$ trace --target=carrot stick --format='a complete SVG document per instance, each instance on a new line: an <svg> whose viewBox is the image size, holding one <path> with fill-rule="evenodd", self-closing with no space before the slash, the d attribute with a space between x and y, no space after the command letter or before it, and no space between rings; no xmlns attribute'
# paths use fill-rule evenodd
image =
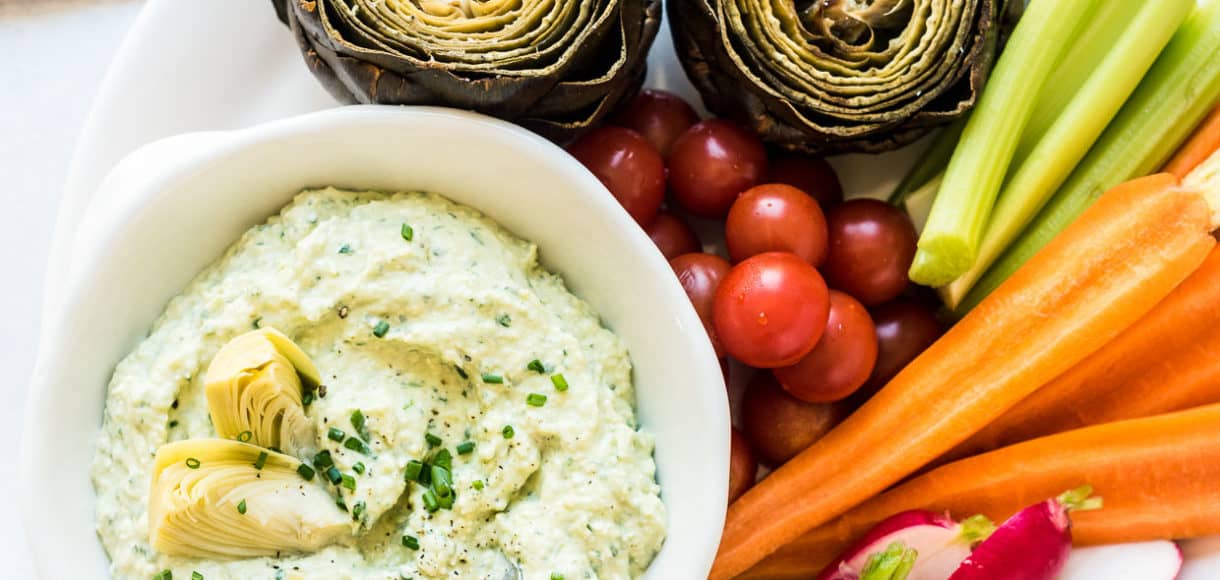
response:
<svg viewBox="0 0 1220 580"><path fill-rule="evenodd" d="M940 458L941 463L1022 441L1090 425L1154 415L1220 402L1220 294L1220 248L1215 248L1196 271L1147 314L1111 342L1015 406L993 423Z"/></svg>
<svg viewBox="0 0 1220 580"><path fill-rule="evenodd" d="M1088 483L1103 501L1101 510L1072 513L1073 542L1079 545L1189 538L1220 533L1220 503L1215 500L1214 482L1220 478L1220 404L1159 416L1104 424L1032 440L945 465L899 486L800 537L742 576L755 579L811 578L851 542L886 517L910 509L945 510L958 519L981 513L998 523L1027 505Z"/></svg>
<svg viewBox="0 0 1220 580"><path fill-rule="evenodd" d="M1177 152L1165 166L1162 171L1183 177L1220 147L1220 105L1219 104L1199 126L1184 145Z"/></svg>
<svg viewBox="0 0 1220 580"><path fill-rule="evenodd" d="M712 580L724 579L745 571L782 545L884 490L986 426L1009 408L1093 352L1141 317L1198 267L1214 245L1209 204L1202 191L1179 187L1175 176L1161 174L1127 182L1106 193L1064 231L846 421L769 476L730 506L718 555L710 575Z"/></svg>

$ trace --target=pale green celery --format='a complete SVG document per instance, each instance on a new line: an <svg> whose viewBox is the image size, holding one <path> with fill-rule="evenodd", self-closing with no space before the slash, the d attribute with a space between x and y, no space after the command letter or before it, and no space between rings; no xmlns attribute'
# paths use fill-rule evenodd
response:
<svg viewBox="0 0 1220 580"><path fill-rule="evenodd" d="M909 196L923 189L932 180L942 175L959 141L969 116L964 115L942 129L922 156L905 176L888 198L888 202L900 207Z"/></svg>
<svg viewBox="0 0 1220 580"><path fill-rule="evenodd" d="M931 178L921 187L909 193L902 201L902 205L918 233L922 232L943 179L943 172Z"/></svg>
<svg viewBox="0 0 1220 580"><path fill-rule="evenodd" d="M1220 0L1205 0L1199 4L1175 34L1122 109L1068 179L1021 235L990 268L955 310L960 315L972 308L1018 269L1069 224L1099 196L1110 188L1131 178L1148 174L1161 167L1220 98Z"/></svg>
<svg viewBox="0 0 1220 580"><path fill-rule="evenodd" d="M1072 171L1114 117L1195 5L1195 0L1126 0L1108 4L1108 12L1121 13L1122 18L1113 18L1107 24L1119 30L1103 59L1087 75L1088 79L1032 150L1005 181L979 247L978 255L972 267L940 292L948 308L954 308L1004 250L1020 233Z"/></svg>
<svg viewBox="0 0 1220 580"><path fill-rule="evenodd" d="M947 284L969 269L975 260L983 230L1024 128L1030 117L1040 90L1049 79L1051 70L1074 39L1073 34L1084 16L1089 13L1099 0L1076 0L1069 2L1054 0L1032 0L1014 30L963 132L962 138L951 159L924 231L919 240L917 254L910 270L910 278L921 285L940 286Z"/></svg>

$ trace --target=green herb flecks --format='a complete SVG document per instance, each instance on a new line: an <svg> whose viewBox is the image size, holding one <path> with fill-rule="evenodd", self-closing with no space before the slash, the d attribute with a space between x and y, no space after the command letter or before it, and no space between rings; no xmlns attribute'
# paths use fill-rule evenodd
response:
<svg viewBox="0 0 1220 580"><path fill-rule="evenodd" d="M541 407L545 405L547 401L547 396L542 394L536 393L531 393L526 397L526 401L528 405L536 407Z"/></svg>
<svg viewBox="0 0 1220 580"><path fill-rule="evenodd" d="M401 236L405 241L409 242L413 240L414 234L414 230L409 224L403 223L400 230Z"/></svg>
<svg viewBox="0 0 1220 580"><path fill-rule="evenodd" d="M374 327L372 332L374 336L378 338L383 338L388 332L391 326L384 320L380 320Z"/></svg>
<svg viewBox="0 0 1220 580"><path fill-rule="evenodd" d="M240 514L245 515L247 512L247 503L245 498L238 503L237 510Z"/></svg>

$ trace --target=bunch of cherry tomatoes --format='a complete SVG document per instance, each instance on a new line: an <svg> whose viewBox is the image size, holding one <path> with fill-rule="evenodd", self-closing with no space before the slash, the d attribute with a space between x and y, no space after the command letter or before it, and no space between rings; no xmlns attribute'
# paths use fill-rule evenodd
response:
<svg viewBox="0 0 1220 580"><path fill-rule="evenodd" d="M769 155L763 144L752 134L723 119L701 120L690 105L674 94L645 89L609 124L583 136L568 151L592 171L652 238L672 266L702 320L716 353L758 369L735 412L743 431L733 430L729 502L754 483L759 459L774 468L816 441L941 335L942 329L929 302L910 294L907 273L915 252L916 232L908 216L880 200L845 199L836 173L824 159L788 154ZM703 244L686 218L722 220L726 257L703 252Z"/></svg>

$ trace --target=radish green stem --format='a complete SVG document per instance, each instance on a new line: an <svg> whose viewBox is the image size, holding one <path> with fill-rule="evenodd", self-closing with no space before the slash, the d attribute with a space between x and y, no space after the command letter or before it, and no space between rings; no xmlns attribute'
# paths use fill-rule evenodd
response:
<svg viewBox="0 0 1220 580"><path fill-rule="evenodd" d="M976 258L985 225L1024 128L1030 117L1039 92L1049 78L1049 73L1073 40L1073 34L1084 16L1091 13L1099 0L1077 0L1070 2L1051 0L1033 0L1017 25L964 129L962 138L950 161L943 183L918 244L918 250L910 271L911 279L924 285L941 286L951 282L971 267Z"/></svg>
<svg viewBox="0 0 1220 580"><path fill-rule="evenodd" d="M1086 511L1100 509L1103 507L1103 502L1101 497L1091 497L1094 489L1088 485L1084 485L1077 488L1062 493L1057 499L1068 511Z"/></svg>
<svg viewBox="0 0 1220 580"><path fill-rule="evenodd" d="M875 553L869 556L859 576L860 580L905 580L909 575L918 557L917 551L907 547L901 542L893 542L884 551Z"/></svg>
<svg viewBox="0 0 1220 580"><path fill-rule="evenodd" d="M1148 174L1160 167L1181 144L1212 107L1220 95L1220 0L1207 0L1198 6L1177 31L1133 94L1068 179L1021 235L979 281L954 312L960 315L974 307L1052 239L1108 189L1131 178Z"/></svg>
<svg viewBox="0 0 1220 580"><path fill-rule="evenodd" d="M950 309L961 301L973 285L1036 214L1084 156L1132 92L1193 6L1194 0L1108 2L1103 12L1110 13L1099 22L1119 30L1103 59L1093 70L1070 102L1004 184L980 245L978 256L971 268L941 292ZM1031 125L1027 132L1038 130ZM1019 150L1016 158L1024 157Z"/></svg>
<svg viewBox="0 0 1220 580"><path fill-rule="evenodd" d="M995 531L996 527L990 519L981 514L977 514L960 522L962 540L970 544L974 544L983 541Z"/></svg>

